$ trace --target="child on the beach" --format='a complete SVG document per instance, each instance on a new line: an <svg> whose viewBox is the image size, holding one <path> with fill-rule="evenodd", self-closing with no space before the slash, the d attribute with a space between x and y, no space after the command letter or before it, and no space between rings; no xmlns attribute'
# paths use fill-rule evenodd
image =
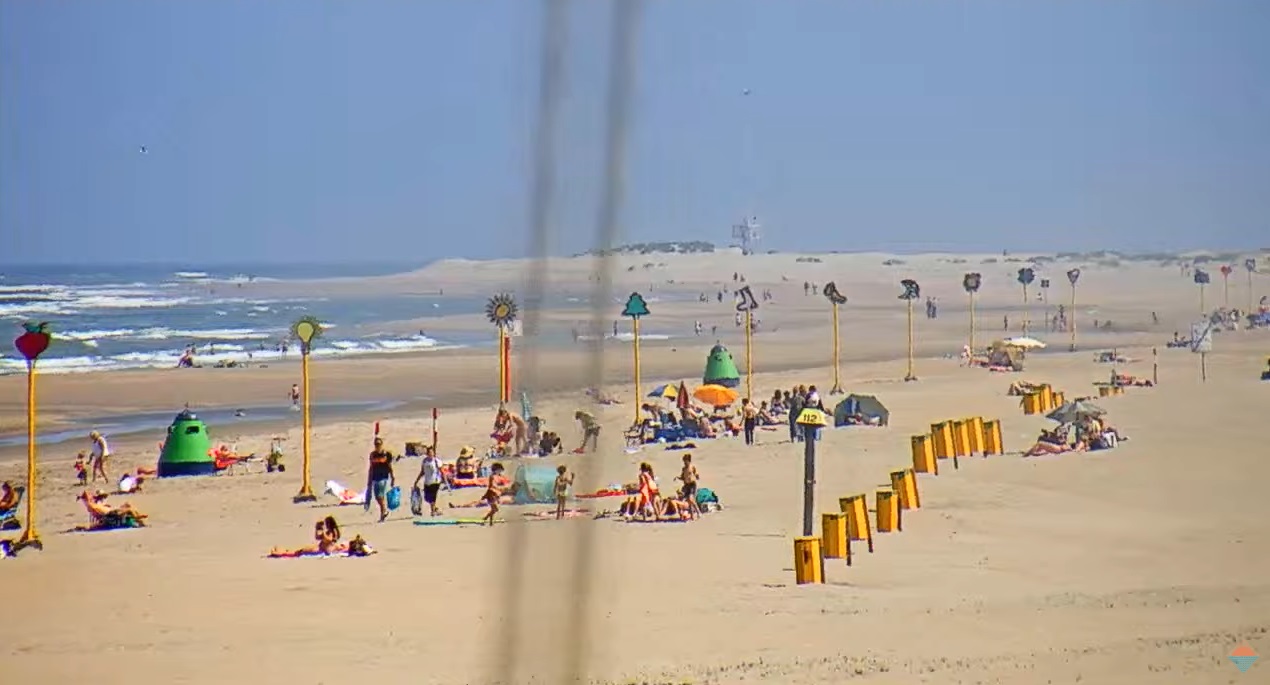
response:
<svg viewBox="0 0 1270 685"><path fill-rule="evenodd" d="M499 505L502 494L500 489L496 482L497 477L502 475L504 468L501 463L496 462L490 466L490 474L488 478L488 486L483 498L489 506L489 511L481 522L488 521L490 527L494 525L495 517L499 510Z"/></svg>
<svg viewBox="0 0 1270 685"><path fill-rule="evenodd" d="M683 467L681 473L676 479L682 481L683 485L681 492L681 499L691 502L695 502L699 474L695 466L692 462L692 457L690 453L683 456Z"/></svg>
<svg viewBox="0 0 1270 685"><path fill-rule="evenodd" d="M78 453L74 466L76 472L78 484L81 486L87 485L88 477L86 455L83 451Z"/></svg>
<svg viewBox="0 0 1270 685"><path fill-rule="evenodd" d="M569 489L573 482L573 475L569 473L565 465L560 465L557 469L557 475L554 486L554 492L557 504L556 513L557 520L563 519L566 506L566 501Z"/></svg>

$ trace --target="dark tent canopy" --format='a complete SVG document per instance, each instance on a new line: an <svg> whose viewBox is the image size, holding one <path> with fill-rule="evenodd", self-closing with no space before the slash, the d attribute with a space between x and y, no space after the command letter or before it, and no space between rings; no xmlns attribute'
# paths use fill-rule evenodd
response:
<svg viewBox="0 0 1270 685"><path fill-rule="evenodd" d="M875 396L851 394L837 404L833 411L835 427L851 424L851 417L863 417L867 422L871 423L875 421L879 425L886 426L889 422L889 411Z"/></svg>

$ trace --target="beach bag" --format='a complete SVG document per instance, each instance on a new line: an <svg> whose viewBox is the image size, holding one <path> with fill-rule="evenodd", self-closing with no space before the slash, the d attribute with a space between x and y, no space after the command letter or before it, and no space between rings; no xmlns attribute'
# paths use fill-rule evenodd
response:
<svg viewBox="0 0 1270 685"><path fill-rule="evenodd" d="M410 504L411 511L414 516L421 516L423 512L423 498L422 491L417 487L412 487L411 491Z"/></svg>
<svg viewBox="0 0 1270 685"><path fill-rule="evenodd" d="M717 495L709 488L699 488L696 492L695 498L699 508L704 512L717 511L721 508L719 502Z"/></svg>
<svg viewBox="0 0 1270 685"><path fill-rule="evenodd" d="M392 511L398 509L401 503L401 491L399 486L395 486L388 491L385 499L389 510Z"/></svg>

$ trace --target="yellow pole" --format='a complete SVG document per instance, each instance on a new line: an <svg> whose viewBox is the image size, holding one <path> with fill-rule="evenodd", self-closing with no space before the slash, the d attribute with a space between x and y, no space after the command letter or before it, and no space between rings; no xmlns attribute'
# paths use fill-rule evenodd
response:
<svg viewBox="0 0 1270 685"><path fill-rule="evenodd" d="M1248 302L1246 314L1253 314L1253 303L1254 299L1253 294L1253 273L1250 269L1247 273L1247 277L1248 293L1247 298Z"/></svg>
<svg viewBox="0 0 1270 685"><path fill-rule="evenodd" d="M969 340L969 344L972 360L974 355L975 345L976 319L975 308L975 295L974 291L969 291L969 298L970 326Z"/></svg>
<svg viewBox="0 0 1270 685"><path fill-rule="evenodd" d="M1076 283L1071 283L1071 297L1068 315L1068 322L1070 333L1070 342L1069 351L1076 351L1076 313L1075 309L1076 303Z"/></svg>
<svg viewBox="0 0 1270 685"><path fill-rule="evenodd" d="M302 486L299 492L293 499L296 503L317 500L311 489L311 463L310 434L311 430L310 415L310 392L309 351L306 344L301 351L302 393L302 454L303 458L302 475Z"/></svg>
<svg viewBox="0 0 1270 685"><path fill-rule="evenodd" d="M840 343L839 320L839 305L832 302L833 347L833 384L830 393L837 393L842 391L840 383Z"/></svg>
<svg viewBox="0 0 1270 685"><path fill-rule="evenodd" d="M28 363L27 386L27 440L28 444L27 459L26 522L26 527L17 542L18 546L30 546L40 549L44 548L37 532L35 519L36 481L36 460L37 456L36 437L36 382L35 361L31 359Z"/></svg>
<svg viewBox="0 0 1270 685"><path fill-rule="evenodd" d="M1028 288L1027 284L1023 284L1023 298L1025 307L1024 312L1024 318L1022 328L1023 335L1028 335L1030 326L1030 301L1028 297Z"/></svg>
<svg viewBox="0 0 1270 685"><path fill-rule="evenodd" d="M913 323L913 298L907 299L907 338L908 360L907 374L904 380L909 381L917 380L914 371L914 346Z"/></svg>
<svg viewBox="0 0 1270 685"><path fill-rule="evenodd" d="M635 403L635 424L641 423L641 412L640 408L642 399L641 382L640 349L639 317L632 317L633 337L634 377L636 401Z"/></svg>
<svg viewBox="0 0 1270 685"><path fill-rule="evenodd" d="M506 362L505 358L506 352L506 343L505 341L507 333L505 327L499 325L499 340L498 344L499 350L499 385L498 394L500 402L501 407L504 400L504 389L506 385Z"/></svg>
<svg viewBox="0 0 1270 685"><path fill-rule="evenodd" d="M746 387L747 397L753 399L752 389L753 362L752 347L752 311L747 309L745 313L745 329L746 351Z"/></svg>

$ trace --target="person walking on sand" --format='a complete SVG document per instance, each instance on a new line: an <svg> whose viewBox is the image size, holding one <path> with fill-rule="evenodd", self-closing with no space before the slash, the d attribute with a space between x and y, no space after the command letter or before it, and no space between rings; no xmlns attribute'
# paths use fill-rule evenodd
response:
<svg viewBox="0 0 1270 685"><path fill-rule="evenodd" d="M569 490L573 482L573 476L564 464L557 467L557 475L554 485L554 494L556 501L556 520L563 519L566 507L566 502Z"/></svg>
<svg viewBox="0 0 1270 685"><path fill-rule="evenodd" d="M387 496L389 490L395 483L395 477L392 467L393 454L383 447L383 439L376 437L374 441L374 447L369 456L369 460L367 493L364 505L365 510L369 511L372 497L379 507L380 511L379 523L385 521L388 515Z"/></svg>
<svg viewBox="0 0 1270 685"><path fill-rule="evenodd" d="M680 475L675 478L683 483L681 490L681 499L691 502L695 502L699 479L699 474L695 466L692 462L692 454L683 454L683 466Z"/></svg>
<svg viewBox="0 0 1270 685"><path fill-rule="evenodd" d="M110 479L106 469L107 462L111 454L109 445L105 437L99 432L94 430L88 435L91 445L91 457L92 481L96 483L98 476L109 484Z"/></svg>
<svg viewBox="0 0 1270 685"><path fill-rule="evenodd" d="M299 384L292 384L289 394L291 404L291 408L294 412L300 410L301 391Z"/></svg>
<svg viewBox="0 0 1270 685"><path fill-rule="evenodd" d="M418 489L421 481L423 485L422 492L423 500L429 505L431 517L439 516L441 512L437 505L438 494L443 480L441 463L436 456L435 450L431 445L427 445L421 463L420 471L413 485L413 489Z"/></svg>
<svg viewBox="0 0 1270 685"><path fill-rule="evenodd" d="M497 462L491 465L487 488L482 498L489 505L489 511L482 520L482 523L487 522L489 526L493 526L495 522L495 517L499 510L499 504L503 493L496 483L497 478L502 475L504 468L501 463Z"/></svg>

